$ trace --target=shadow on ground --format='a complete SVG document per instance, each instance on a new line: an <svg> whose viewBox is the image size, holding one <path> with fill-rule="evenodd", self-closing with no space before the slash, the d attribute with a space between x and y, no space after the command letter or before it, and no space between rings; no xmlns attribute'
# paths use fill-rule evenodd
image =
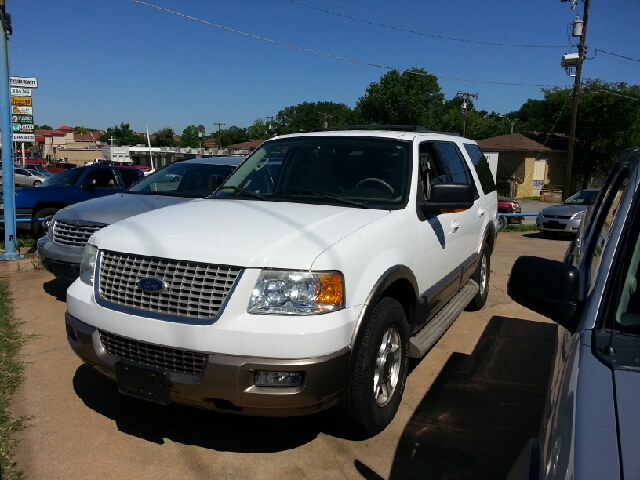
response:
<svg viewBox="0 0 640 480"><path fill-rule="evenodd" d="M534 322L513 318L493 317L471 355L456 353L449 360L406 426L398 444L389 480L401 480L441 478L452 479L504 479L528 439L536 435L540 424L555 347L557 328L555 324ZM355 467L366 480L378 480L382 477L360 461L355 461Z"/></svg>
<svg viewBox="0 0 640 480"><path fill-rule="evenodd" d="M271 453L296 448L314 439L321 432L336 436L341 436L329 411L302 417L272 418L243 416L221 413L175 404L164 406L142 401L119 394L115 383L87 365L82 365L77 369L73 379L74 390L86 406L115 422L119 431L154 443L163 444L165 439L188 445L195 445L209 449L245 453Z"/></svg>
<svg viewBox="0 0 640 480"><path fill-rule="evenodd" d="M574 234L563 233L559 233L554 235L548 236L539 231L535 232L532 232L524 234L523 237L529 238L544 239L554 241L572 241L576 238Z"/></svg>
<svg viewBox="0 0 640 480"><path fill-rule="evenodd" d="M67 290L71 285L74 281L58 278L53 279L43 283L43 290L49 295L56 298L57 301L66 302L66 294Z"/></svg>

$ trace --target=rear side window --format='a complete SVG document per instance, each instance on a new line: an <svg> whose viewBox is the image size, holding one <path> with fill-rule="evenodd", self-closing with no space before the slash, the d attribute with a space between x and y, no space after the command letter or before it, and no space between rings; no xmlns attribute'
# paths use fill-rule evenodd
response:
<svg viewBox="0 0 640 480"><path fill-rule="evenodd" d="M471 160L475 168L484 193L488 194L496 190L496 187L492 172L491 172L488 161L478 146L473 144L464 144L465 149Z"/></svg>
<svg viewBox="0 0 640 480"><path fill-rule="evenodd" d="M461 155L457 148L454 144L446 142L434 142L437 147L444 164L450 175L450 177L453 183L468 184L474 185L470 177L469 172Z"/></svg>
<svg viewBox="0 0 640 480"><path fill-rule="evenodd" d="M130 169L121 169L119 171L125 184L125 188L131 187L135 182L140 180L140 175L136 170Z"/></svg>

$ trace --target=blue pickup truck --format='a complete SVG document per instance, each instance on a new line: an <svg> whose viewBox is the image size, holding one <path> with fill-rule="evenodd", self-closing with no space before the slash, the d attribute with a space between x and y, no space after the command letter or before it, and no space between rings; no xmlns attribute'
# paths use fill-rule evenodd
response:
<svg viewBox="0 0 640 480"><path fill-rule="evenodd" d="M17 230L30 230L35 237L43 236L43 222L37 219L52 217L59 210L69 205L87 200L114 194L121 192L143 178L142 172L137 169L106 166L87 166L67 170L51 176L38 187L23 188L17 191L15 197L16 219L21 220L29 220L16 223ZM0 217L4 220L4 203L0 198Z"/></svg>

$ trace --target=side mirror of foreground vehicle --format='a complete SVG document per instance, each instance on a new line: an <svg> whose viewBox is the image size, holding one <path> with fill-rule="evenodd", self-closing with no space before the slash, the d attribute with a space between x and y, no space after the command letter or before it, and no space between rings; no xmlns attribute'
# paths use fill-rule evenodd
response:
<svg viewBox="0 0 640 480"><path fill-rule="evenodd" d="M429 200L421 203L420 208L425 216L429 216L438 215L442 213L448 213L468 209L472 207L474 203L474 190L473 186L466 184L442 184L433 184L431 187Z"/></svg>
<svg viewBox="0 0 640 480"><path fill-rule="evenodd" d="M577 314L579 301L578 296L580 278L578 270L572 265L557 261L531 256L522 256L517 259L512 268L507 287L507 293L516 302L534 311L551 319L573 333L576 329L579 318Z"/></svg>

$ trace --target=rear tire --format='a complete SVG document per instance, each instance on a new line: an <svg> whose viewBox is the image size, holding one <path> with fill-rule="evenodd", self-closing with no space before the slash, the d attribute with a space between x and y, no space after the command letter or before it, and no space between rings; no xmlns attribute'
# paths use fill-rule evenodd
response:
<svg viewBox="0 0 640 480"><path fill-rule="evenodd" d="M470 303L467 305L466 310L471 311L477 311L483 308L486 302L488 296L490 280L490 256L487 251L486 247L482 250L479 264L472 278L479 286L479 290Z"/></svg>
<svg viewBox="0 0 640 480"><path fill-rule="evenodd" d="M53 217L58 210L57 208L51 207L47 207L49 208L44 208L35 213L33 218L38 218ZM43 227L44 221L33 221L32 224L32 232L33 236L37 239L44 235L44 229Z"/></svg>
<svg viewBox="0 0 640 480"><path fill-rule="evenodd" d="M338 413L351 429L368 436L374 436L386 428L392 421L398 409L404 389L408 370L409 327L403 307L399 302L386 296L374 308L364 328L360 345L354 353L355 363L348 386L342 393L338 407Z"/></svg>
<svg viewBox="0 0 640 480"><path fill-rule="evenodd" d="M42 181L36 180L35 182L34 180L33 187L36 187L40 185L41 183L42 185Z"/></svg>

